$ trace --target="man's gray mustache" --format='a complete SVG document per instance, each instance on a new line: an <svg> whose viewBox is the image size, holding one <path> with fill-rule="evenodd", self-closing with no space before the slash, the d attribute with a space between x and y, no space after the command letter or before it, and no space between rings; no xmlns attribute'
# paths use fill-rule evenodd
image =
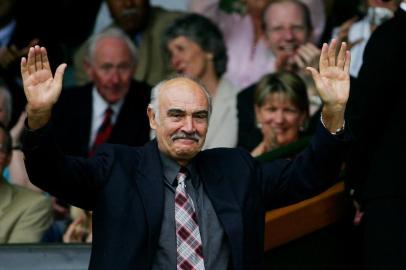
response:
<svg viewBox="0 0 406 270"><path fill-rule="evenodd" d="M186 133L180 132L182 133L177 133L171 136L172 141L174 141L178 139L188 139L193 140L197 142L200 140L200 136L196 133Z"/></svg>

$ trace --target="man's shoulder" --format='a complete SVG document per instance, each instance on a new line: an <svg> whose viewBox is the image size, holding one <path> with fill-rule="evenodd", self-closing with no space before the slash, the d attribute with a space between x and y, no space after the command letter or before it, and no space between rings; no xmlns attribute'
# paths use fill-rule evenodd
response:
<svg viewBox="0 0 406 270"><path fill-rule="evenodd" d="M402 10L401 11L397 11L395 17L385 22L376 29L372 34L369 41L368 40L368 45L373 44L378 45L376 44L380 44L383 46L387 46L392 43L396 46L396 43L392 41L397 41L401 40L405 41L406 39L403 33L406 26L406 12Z"/></svg>
<svg viewBox="0 0 406 270"><path fill-rule="evenodd" d="M151 7L151 9L148 21L148 25L146 31L151 32L157 32L155 33L161 35L162 31L177 18L182 16L186 14L186 13L179 11L172 11L168 10L158 7Z"/></svg>
<svg viewBox="0 0 406 270"><path fill-rule="evenodd" d="M23 208L28 208L36 204L43 203L50 203L50 201L48 197L47 197L43 194L42 193L33 191L25 187L15 185L7 184L6 184L5 188L11 189L10 190L12 194L12 201L13 205L22 207Z"/></svg>
<svg viewBox="0 0 406 270"><path fill-rule="evenodd" d="M235 163L236 161L251 162L254 160L249 153L245 149L239 148L211 148L213 149L208 149L200 152L197 157L201 162L206 162L219 164L228 163Z"/></svg>
<svg viewBox="0 0 406 270"><path fill-rule="evenodd" d="M170 10L159 7L151 7L150 16L155 20L169 20L174 19L178 17L186 14L186 13L182 11L178 11Z"/></svg>
<svg viewBox="0 0 406 270"><path fill-rule="evenodd" d="M144 155L153 151L155 151L154 147L155 141L150 141L141 146L132 146L121 144L106 143L101 145L96 153L97 155L114 156L114 159L126 160L132 162L135 160L140 159Z"/></svg>

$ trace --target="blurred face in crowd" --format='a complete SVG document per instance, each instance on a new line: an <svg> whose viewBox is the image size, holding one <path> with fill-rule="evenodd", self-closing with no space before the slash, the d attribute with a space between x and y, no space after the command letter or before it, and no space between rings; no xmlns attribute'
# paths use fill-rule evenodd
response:
<svg viewBox="0 0 406 270"><path fill-rule="evenodd" d="M117 24L126 32L130 34L134 34L138 32L143 30L146 24L148 15L149 5L149 0L106 0L111 14Z"/></svg>
<svg viewBox="0 0 406 270"><path fill-rule="evenodd" d="M159 94L159 107L157 113L159 113L159 120L155 115L155 113L150 106L148 112L151 127L156 130L158 145L160 151L173 159L182 165L186 165L188 161L194 157L201 149L204 143L208 127L208 122L209 106L207 98L200 86L193 81L187 78L177 78L168 81L163 85Z"/></svg>
<svg viewBox="0 0 406 270"><path fill-rule="evenodd" d="M307 43L310 37L310 33L306 26L304 16L301 8L293 2L284 2L272 4L267 8L264 19L266 27L266 34L269 46L276 57L283 55L291 56L294 55L299 46Z"/></svg>
<svg viewBox="0 0 406 270"><path fill-rule="evenodd" d="M125 97L129 90L132 78L135 71L135 64L130 50L125 42L118 38L106 37L99 40L95 48L94 54L85 65L86 72L89 78L95 85L99 93L107 103L113 104Z"/></svg>
<svg viewBox="0 0 406 270"><path fill-rule="evenodd" d="M2 27L9 23L14 16L14 9L16 1L17 0L0 0L0 27Z"/></svg>
<svg viewBox="0 0 406 270"><path fill-rule="evenodd" d="M2 174L5 168L9 165L11 158L11 153L5 148L7 148L6 145L7 139L5 130L2 128L0 128L0 173Z"/></svg>
<svg viewBox="0 0 406 270"><path fill-rule="evenodd" d="M210 73L214 73L213 55L204 51L197 43L183 36L180 36L170 41L167 45L171 60L171 66L176 72L180 74L185 74L197 78L203 78L206 74Z"/></svg>
<svg viewBox="0 0 406 270"><path fill-rule="evenodd" d="M297 140L299 136L299 131L305 120L306 115L294 104L292 102L285 93L270 93L262 106L255 106L257 122L261 124L263 132L274 132L277 144L281 146L291 143Z"/></svg>

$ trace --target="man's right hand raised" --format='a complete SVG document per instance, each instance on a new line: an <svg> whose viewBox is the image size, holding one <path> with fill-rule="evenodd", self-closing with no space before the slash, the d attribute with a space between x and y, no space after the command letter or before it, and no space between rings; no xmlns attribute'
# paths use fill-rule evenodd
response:
<svg viewBox="0 0 406 270"><path fill-rule="evenodd" d="M27 107L28 125L30 129L37 129L42 127L50 120L52 108L57 101L61 93L63 76L66 66L66 64L59 65L53 77L45 47L34 46L29 49L27 60L24 56L21 61L21 71L23 82L24 90L27 100Z"/></svg>

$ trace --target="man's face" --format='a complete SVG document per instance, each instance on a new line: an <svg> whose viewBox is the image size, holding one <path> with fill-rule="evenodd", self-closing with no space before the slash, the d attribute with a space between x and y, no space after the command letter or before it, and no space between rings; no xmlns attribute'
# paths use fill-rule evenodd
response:
<svg viewBox="0 0 406 270"><path fill-rule="evenodd" d="M107 3L109 7L110 12L116 23L127 33L132 34L142 30L145 26L147 19L147 15L149 7L149 0L108 0Z"/></svg>
<svg viewBox="0 0 406 270"><path fill-rule="evenodd" d="M204 143L208 127L208 117L209 111L207 98L200 86L191 80L186 78L177 78L167 82L162 86L159 97L159 121L155 116L150 107L148 111L151 127L156 130L156 133L159 150L182 165L186 165L201 149Z"/></svg>
<svg viewBox="0 0 406 270"><path fill-rule="evenodd" d="M213 62L207 53L195 42L183 36L180 36L168 42L168 50L170 54L172 68L178 73L188 75L193 77L200 78L204 77L209 72L215 73L214 68Z"/></svg>
<svg viewBox="0 0 406 270"><path fill-rule="evenodd" d="M310 36L309 29L307 29L301 8L292 2L287 2L283 3L276 3L269 6L265 14L266 31L266 35L270 48L276 57L279 57L283 55L290 56L294 55L297 49L302 45L308 42Z"/></svg>
<svg viewBox="0 0 406 270"><path fill-rule="evenodd" d="M103 99L110 104L113 104L125 97L128 92L135 69L135 64L131 53L127 45L124 41L117 38L110 37L106 37L99 40L95 49L94 55L85 65L85 69L90 80L94 83Z"/></svg>
<svg viewBox="0 0 406 270"><path fill-rule="evenodd" d="M289 98L285 93L274 93L269 95L262 106L257 106L255 107L257 122L261 124L263 133L272 132L278 145L286 145L291 143L298 139L299 135L300 126L302 126L306 116L305 112L301 111Z"/></svg>

